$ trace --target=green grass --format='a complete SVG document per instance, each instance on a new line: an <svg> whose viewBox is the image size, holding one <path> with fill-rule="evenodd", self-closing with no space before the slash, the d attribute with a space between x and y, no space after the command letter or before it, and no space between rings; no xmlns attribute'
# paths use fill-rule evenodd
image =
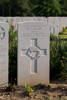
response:
<svg viewBox="0 0 67 100"><path fill-rule="evenodd" d="M67 39L67 35L60 35L58 36L62 39Z"/></svg>
<svg viewBox="0 0 67 100"><path fill-rule="evenodd" d="M67 35L67 31L66 31L62 33L65 35Z"/></svg>

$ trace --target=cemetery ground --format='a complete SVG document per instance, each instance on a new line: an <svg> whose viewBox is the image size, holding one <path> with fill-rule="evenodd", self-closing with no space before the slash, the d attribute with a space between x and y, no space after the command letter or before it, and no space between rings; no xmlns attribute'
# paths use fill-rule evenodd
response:
<svg viewBox="0 0 67 100"><path fill-rule="evenodd" d="M53 81L51 85L51 81L49 85L47 85L39 84L39 85L31 87L29 86L24 86L26 87L11 85L11 84L6 87L3 88L2 86L0 89L0 100L47 100L45 99L50 100L66 100L67 98L67 80L65 83L65 79L67 79L67 67L66 69L67 63L67 37L66 32L67 34L67 30L65 30L64 35L62 32L62 36L60 33L60 39L56 37L56 39L52 38L53 40L52 42L51 40L50 53L50 75L51 73L50 77L54 80ZM9 75L10 73L9 78L9 80L13 85L15 81L17 84L17 34L16 30L13 30L13 25L11 28L10 26L9 34L10 32L9 41ZM60 80L62 80L62 82L60 81L61 82L56 81L57 78L58 80L60 76ZM35 39L34 43L34 45L36 41ZM64 36L64 40L63 38ZM45 79L44 77L43 79ZM54 81L55 80L55 83Z"/></svg>
<svg viewBox="0 0 67 100"><path fill-rule="evenodd" d="M66 58L67 58L66 53L67 52L65 48L67 48L66 43L67 43L66 38L67 40L67 35L65 34L66 35L62 34L64 35L59 35L60 39L61 37L62 42L61 43L64 45L61 45L61 47L64 47L59 49L57 48L60 47L60 43L61 42L55 41L53 41L53 45L51 49L52 51L53 49L53 52L51 51L53 54L55 49L56 51L55 55L56 54L52 59L51 57L51 60L53 65L52 68L52 76L56 76L52 78L55 78L55 81L51 82L50 83L48 86L40 84L36 86L31 87L33 88L28 87L30 88L27 88L20 86L21 87L17 86L12 86L6 87L3 89L2 87L0 90L1 90L0 95L0 99L3 100L55 100L53 99L58 100L67 100L67 82L64 80L62 80L67 78L67 76L66 69L62 69L65 67L62 65L66 65L67 64L66 61L67 61ZM62 81L63 82L59 81L61 82L56 81L56 77L57 79L59 75L60 72L62 75L61 79ZM62 61L59 66L58 64L60 59L61 62L62 58L61 60L62 57L64 61L63 63ZM11 75L10 73L10 78L13 77L13 73L11 72L10 71ZM10 47L12 46L12 42L11 41ZM57 68L62 68L61 71ZM63 37L65 39L64 41L66 42L63 42ZM15 57L15 54L16 56L15 52L13 57ZM63 54L63 57L62 56L60 57L61 54ZM63 52L60 52L61 49ZM9 52L12 53L9 55L14 54L13 53ZM32 89L33 91L31 94ZM61 53L60 54L60 55L57 54ZM58 61L57 62L57 63L54 62ZM14 63L16 64L15 61ZM15 49L17 48L13 48ZM13 50L15 51L17 50ZM55 66L56 64L56 68ZM11 65L11 62L10 63ZM64 73L61 73L62 72Z"/></svg>
<svg viewBox="0 0 67 100"><path fill-rule="evenodd" d="M63 84L66 82L63 83L62 81L60 85L59 82L56 81L56 82L51 84L47 86L48 85L44 85L40 84L36 86L34 86L31 88L35 91L33 92L34 93L28 94L28 92L26 88L21 86L12 86L1 88L0 89L0 100L67 100L67 84Z"/></svg>
<svg viewBox="0 0 67 100"><path fill-rule="evenodd" d="M7 87L2 88L1 86L0 91L0 100L67 100L67 81L64 81L63 79L63 82L61 78L61 81L55 80L54 82L54 80L49 83L51 84L47 85L39 84L37 86L29 87L18 86L14 85L12 86L10 85Z"/></svg>

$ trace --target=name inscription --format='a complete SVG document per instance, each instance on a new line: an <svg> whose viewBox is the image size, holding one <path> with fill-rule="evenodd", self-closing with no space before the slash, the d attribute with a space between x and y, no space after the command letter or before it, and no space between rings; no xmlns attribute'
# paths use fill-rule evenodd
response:
<svg viewBox="0 0 67 100"><path fill-rule="evenodd" d="M46 22L24 22L22 26L23 32L22 30L22 35L25 37L43 37L49 35L46 33L50 33L48 32L49 30L46 24L44 23Z"/></svg>

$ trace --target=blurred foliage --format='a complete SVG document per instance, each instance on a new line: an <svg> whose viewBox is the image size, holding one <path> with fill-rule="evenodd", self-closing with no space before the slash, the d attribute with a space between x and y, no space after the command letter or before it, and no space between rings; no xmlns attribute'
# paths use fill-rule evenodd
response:
<svg viewBox="0 0 67 100"><path fill-rule="evenodd" d="M32 0L30 0L32 5L32 13L37 16L54 16L61 15L61 13L62 13L60 4L58 0L38 0L38 2L34 3L34 1ZM37 0L35 0L35 1L36 1Z"/></svg>
<svg viewBox="0 0 67 100"><path fill-rule="evenodd" d="M32 94L34 92L33 87L32 89L29 85L25 85L25 86L26 91L28 95L29 97L31 93Z"/></svg>
<svg viewBox="0 0 67 100"><path fill-rule="evenodd" d="M63 37L64 34L67 39L67 26L65 25L63 25L61 33L60 31L59 34L60 35Z"/></svg>
<svg viewBox="0 0 67 100"><path fill-rule="evenodd" d="M67 0L64 0L64 3L63 0L1 0L0 3L0 16L67 16Z"/></svg>
<svg viewBox="0 0 67 100"><path fill-rule="evenodd" d="M15 28L15 25L11 23L9 30L9 81L12 83L17 82L17 32Z"/></svg>
<svg viewBox="0 0 67 100"><path fill-rule="evenodd" d="M50 36L50 40L57 40L59 37L54 34L51 34Z"/></svg>
<svg viewBox="0 0 67 100"><path fill-rule="evenodd" d="M59 38L57 39L57 38L55 39L55 36L54 39L52 38L51 42L50 42L50 66L52 66L50 67L50 76L51 76L51 79L61 79L61 80L66 80L67 79L67 40L62 40ZM54 39L55 39L55 40Z"/></svg>

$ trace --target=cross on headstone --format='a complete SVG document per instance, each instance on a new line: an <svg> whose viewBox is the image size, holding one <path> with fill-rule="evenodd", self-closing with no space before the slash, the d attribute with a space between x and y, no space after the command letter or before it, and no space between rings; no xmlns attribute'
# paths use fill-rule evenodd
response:
<svg viewBox="0 0 67 100"><path fill-rule="evenodd" d="M4 28L0 26L0 38L1 40L4 39L5 35L5 29Z"/></svg>
<svg viewBox="0 0 67 100"><path fill-rule="evenodd" d="M38 20L40 21L36 20L38 21L34 21L28 20L30 21L24 21L18 24L18 85L23 85L27 84L31 86L39 84L39 83L44 84L48 84L49 82L49 57L50 53L49 53L50 37L50 29L49 31L50 26L44 21Z"/></svg>
<svg viewBox="0 0 67 100"><path fill-rule="evenodd" d="M31 41L31 43L30 47L27 49L22 49L22 56L23 54L27 56L31 59L31 63L30 61L31 65L30 68L31 66L30 71L32 73L37 73L37 62L41 55L42 56L47 55L47 49L42 49L38 46L37 41L37 39L31 39L30 43Z"/></svg>

